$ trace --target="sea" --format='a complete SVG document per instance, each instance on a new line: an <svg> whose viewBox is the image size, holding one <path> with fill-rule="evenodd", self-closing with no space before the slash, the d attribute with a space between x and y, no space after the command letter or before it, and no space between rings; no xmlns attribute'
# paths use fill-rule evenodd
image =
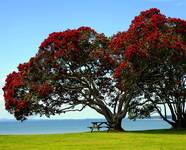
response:
<svg viewBox="0 0 186 150"><path fill-rule="evenodd" d="M72 119L68 119L70 120L27 120L22 122L13 120L0 120L0 135L25 134L54 134L67 133L86 132L90 132L90 130L87 126L91 126L91 122L102 121L106 121L103 119L76 119L78 120ZM127 119L123 119L122 123L122 127L127 131L149 130L158 129L169 129L171 126L167 123L161 119L138 119L134 121L132 120Z"/></svg>

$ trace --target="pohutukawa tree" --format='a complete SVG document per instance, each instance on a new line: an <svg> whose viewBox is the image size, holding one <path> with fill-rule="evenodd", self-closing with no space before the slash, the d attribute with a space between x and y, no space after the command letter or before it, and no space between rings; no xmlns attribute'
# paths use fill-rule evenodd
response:
<svg viewBox="0 0 186 150"><path fill-rule="evenodd" d="M37 114L49 116L59 114L71 111L80 111L87 107L89 107L95 110L106 118L112 130L123 131L121 124L122 119L126 116L128 110L128 106L131 101L134 94L133 90L128 90L132 88L128 88L124 89L119 86L119 80L113 78L115 67L118 63L111 56L108 48L109 40L103 34L99 34L89 27L83 27L73 30L67 30L63 32L58 32L50 34L48 38L44 40L40 46L38 52L35 57L31 58L28 63L20 64L18 67L18 72L14 72L9 75L6 80L6 84L4 88L5 108L19 120L25 120L28 116Z"/></svg>
<svg viewBox="0 0 186 150"><path fill-rule="evenodd" d="M137 84L143 94L143 101L140 96L130 107L130 117L143 116L148 116L150 113L155 111L159 113L162 118L167 122L172 125L173 128L186 128L186 109L185 105L186 99L186 21L184 20L173 18L167 18L163 15L162 15L158 9L153 8L149 10L141 12L139 16L135 17L127 32L120 33L115 36L115 41L114 50L123 52L123 60L119 66L115 73L117 77L122 79L124 84L131 80ZM169 111L171 115L171 119L168 118L167 111Z"/></svg>
<svg viewBox="0 0 186 150"><path fill-rule="evenodd" d="M4 88L5 108L19 120L25 120L28 116L36 114L45 115L49 117L52 115L59 114L71 111L81 111L86 107L90 107L104 116L113 130L123 131L121 126L121 122L128 112L130 117L134 118L138 116L144 117L148 116L155 111L159 113L161 117L175 128L186 128L186 108L185 108L186 94L186 21L181 19L167 18L154 8L143 12L133 20L131 25L128 31L118 33L111 38L111 41L102 34L99 34L90 28L84 27L74 30L67 30L63 32L52 33L41 45L35 57L31 58L29 62L18 65L18 72L14 72L9 75L6 80L6 84ZM167 114L167 108L170 112L172 117L169 121Z"/></svg>

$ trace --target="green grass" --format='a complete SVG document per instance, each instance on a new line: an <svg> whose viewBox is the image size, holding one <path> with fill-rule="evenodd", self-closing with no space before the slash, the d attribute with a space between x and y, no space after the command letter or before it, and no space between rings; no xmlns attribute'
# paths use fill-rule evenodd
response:
<svg viewBox="0 0 186 150"><path fill-rule="evenodd" d="M186 150L186 131L161 130L155 130L153 131L127 132L121 133L108 133L104 132L84 133L63 134L43 135L0 135L0 150L92 150L96 149L107 150L161 150Z"/></svg>

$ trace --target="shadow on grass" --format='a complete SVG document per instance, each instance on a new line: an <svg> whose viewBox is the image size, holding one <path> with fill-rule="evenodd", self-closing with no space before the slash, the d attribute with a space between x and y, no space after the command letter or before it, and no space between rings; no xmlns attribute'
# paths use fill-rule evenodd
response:
<svg viewBox="0 0 186 150"><path fill-rule="evenodd" d="M126 131L123 133L127 132L125 133L132 133L147 134L173 134L182 135L186 135L186 129L181 130L171 129L157 129L159 130L156 129L154 130L150 130L136 131Z"/></svg>

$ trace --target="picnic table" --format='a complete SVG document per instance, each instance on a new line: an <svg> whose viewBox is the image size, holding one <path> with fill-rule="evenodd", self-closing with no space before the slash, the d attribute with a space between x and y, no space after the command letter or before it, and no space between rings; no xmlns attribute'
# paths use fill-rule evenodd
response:
<svg viewBox="0 0 186 150"><path fill-rule="evenodd" d="M87 127L91 129L91 132L95 131L95 129L98 131L100 131L101 128L106 128L108 132L110 129L110 128L107 122L91 122L92 126Z"/></svg>

